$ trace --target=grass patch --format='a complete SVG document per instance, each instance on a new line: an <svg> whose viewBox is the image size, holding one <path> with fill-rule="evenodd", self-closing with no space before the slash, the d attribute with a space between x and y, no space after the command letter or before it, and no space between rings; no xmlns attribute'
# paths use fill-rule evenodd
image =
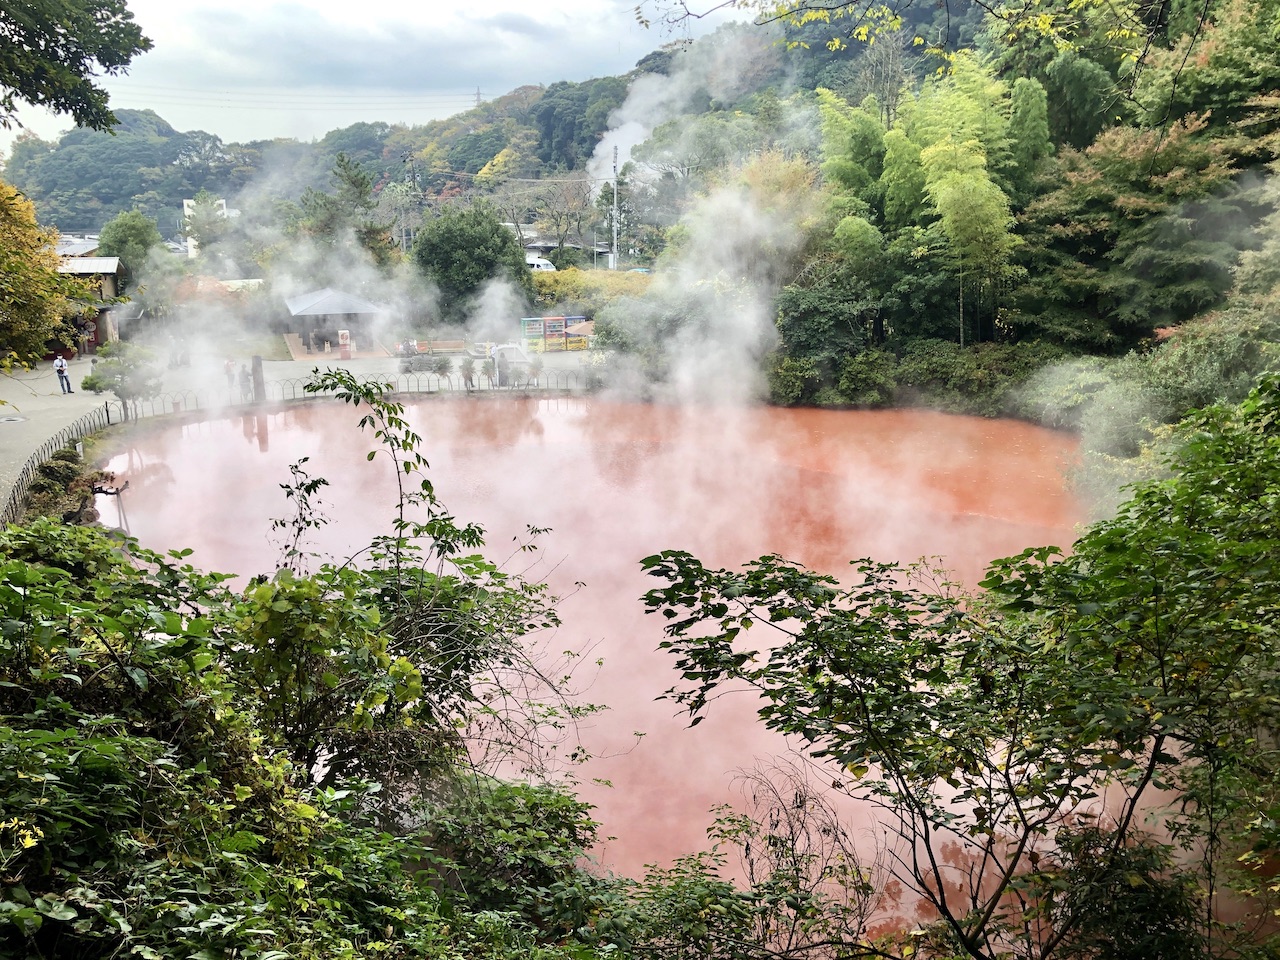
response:
<svg viewBox="0 0 1280 960"><path fill-rule="evenodd" d="M285 361L293 359L282 335L262 334L264 335L238 337L231 340L225 346L226 355L237 361L250 359L254 356L260 356L265 361Z"/></svg>

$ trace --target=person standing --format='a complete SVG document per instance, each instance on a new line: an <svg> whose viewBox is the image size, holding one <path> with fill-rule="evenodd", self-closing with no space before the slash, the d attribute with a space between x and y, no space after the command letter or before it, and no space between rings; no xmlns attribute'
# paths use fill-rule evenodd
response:
<svg viewBox="0 0 1280 960"><path fill-rule="evenodd" d="M59 381L62 393L67 394L74 393L69 376L68 363L65 357L60 354L55 357L53 365Z"/></svg>

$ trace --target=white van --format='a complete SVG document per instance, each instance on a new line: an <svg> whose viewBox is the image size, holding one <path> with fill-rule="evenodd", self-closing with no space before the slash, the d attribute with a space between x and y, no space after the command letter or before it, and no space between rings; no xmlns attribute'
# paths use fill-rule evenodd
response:
<svg viewBox="0 0 1280 960"><path fill-rule="evenodd" d="M530 270L535 271L556 271L557 267L548 260L530 254L526 254L526 263Z"/></svg>

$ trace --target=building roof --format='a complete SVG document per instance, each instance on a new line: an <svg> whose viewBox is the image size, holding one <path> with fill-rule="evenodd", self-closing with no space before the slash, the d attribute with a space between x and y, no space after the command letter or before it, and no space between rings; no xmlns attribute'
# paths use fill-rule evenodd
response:
<svg viewBox="0 0 1280 960"><path fill-rule="evenodd" d="M285 304L292 316L311 316L356 315L385 313L387 309L355 296L328 288L286 299Z"/></svg>
<svg viewBox="0 0 1280 960"><path fill-rule="evenodd" d="M56 251L60 256L75 257L81 257L95 253L100 245L97 237L82 237L66 236L59 239L56 245Z"/></svg>
<svg viewBox="0 0 1280 960"><path fill-rule="evenodd" d="M123 303L115 304L107 308L107 312L118 321L134 321L140 319L145 311L142 305L134 301Z"/></svg>
<svg viewBox="0 0 1280 960"><path fill-rule="evenodd" d="M221 279L206 275L195 275L186 279L183 283L187 297L211 294L220 295L258 289L264 284L264 279Z"/></svg>
<svg viewBox="0 0 1280 960"><path fill-rule="evenodd" d="M120 259L116 257L70 257L58 265L58 272L77 275L113 275L120 272Z"/></svg>

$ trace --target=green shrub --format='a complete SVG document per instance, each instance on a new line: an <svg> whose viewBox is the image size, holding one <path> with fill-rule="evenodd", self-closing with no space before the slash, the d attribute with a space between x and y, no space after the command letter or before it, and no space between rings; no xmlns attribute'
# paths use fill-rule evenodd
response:
<svg viewBox="0 0 1280 960"><path fill-rule="evenodd" d="M597 839L598 823L591 818L591 806L567 792L551 787L479 779L459 782L420 810L430 848L423 859L445 889L464 896L473 909L513 912L544 928L557 927L560 934L570 934L576 925L557 914L569 904L551 905L545 891L567 881L577 880L587 898L592 879L579 871L587 850Z"/></svg>
<svg viewBox="0 0 1280 960"><path fill-rule="evenodd" d="M850 405L844 395L834 386L827 385L819 388L812 398L811 404L816 407L830 409L844 409Z"/></svg>
<svg viewBox="0 0 1280 960"><path fill-rule="evenodd" d="M1078 357L1065 360L1040 370L1011 397L1011 412L1049 427L1078 430L1087 416L1098 394L1114 381L1113 369L1118 361L1112 359L1097 357Z"/></svg>
<svg viewBox="0 0 1280 960"><path fill-rule="evenodd" d="M1009 344L984 343L962 349L954 342L939 340L912 340L904 343L897 376L899 387L914 395L918 402L944 410L986 416L1006 415L1013 405L1014 392L1030 379L1036 371L1064 356L1063 348L1035 341Z"/></svg>
<svg viewBox="0 0 1280 960"><path fill-rule="evenodd" d="M70 485L80 474L82 470L82 465L78 456L73 460L55 457L38 466L37 471L40 477L48 480L64 488Z"/></svg>
<svg viewBox="0 0 1280 960"><path fill-rule="evenodd" d="M1174 417L1180 417L1190 410L1221 402L1235 403L1243 399L1255 384L1260 373L1274 367L1280 355L1280 318L1259 312L1236 309L1189 322L1177 328L1154 349L1144 356L1145 361L1136 372L1146 387L1157 396Z"/></svg>
<svg viewBox="0 0 1280 960"><path fill-rule="evenodd" d="M813 359L777 356L768 371L769 398L772 403L782 406L798 406L812 401L821 384L820 372L817 363Z"/></svg>
<svg viewBox="0 0 1280 960"><path fill-rule="evenodd" d="M889 406L896 396L896 371L897 363L893 355L881 350L868 350L845 359L841 365L838 386L839 394L851 405L871 408Z"/></svg>
<svg viewBox="0 0 1280 960"><path fill-rule="evenodd" d="M65 492L65 485L57 480L46 475L38 473L32 480L28 488L29 492L34 495L52 494L57 495Z"/></svg>

